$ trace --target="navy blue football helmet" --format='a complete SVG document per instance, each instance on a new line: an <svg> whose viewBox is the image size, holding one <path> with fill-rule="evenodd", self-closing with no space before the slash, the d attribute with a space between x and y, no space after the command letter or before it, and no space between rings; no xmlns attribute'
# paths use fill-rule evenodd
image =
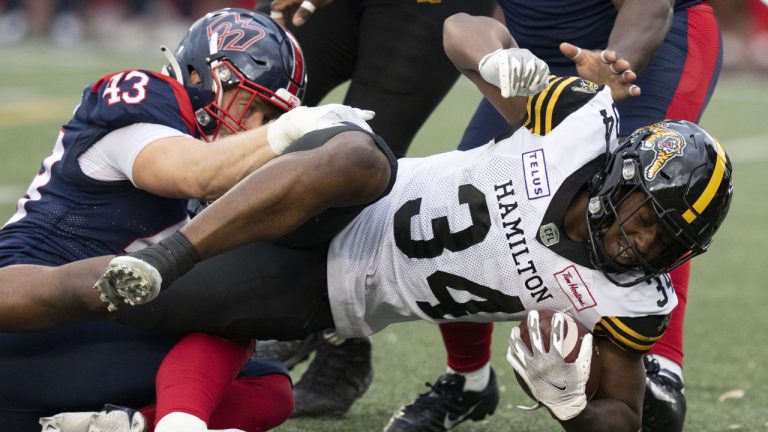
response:
<svg viewBox="0 0 768 432"><path fill-rule="evenodd" d="M716 231L721 225L728 212L733 193L732 164L720 143L698 125L687 121L671 121L667 120L640 128L622 141L616 150L610 153L604 169L597 173L590 185L587 215L592 263L613 282L621 286L630 286L662 273L666 273L695 256L707 250ZM618 209L627 198L638 191L644 195L644 199L635 212L645 205L650 208L661 225L664 249L655 256L645 257L636 248L622 225L628 218L620 219ZM636 267L627 267L605 250L603 242L605 234L614 222L618 224L630 253L638 262Z"/></svg>
<svg viewBox="0 0 768 432"><path fill-rule="evenodd" d="M242 124L248 110L236 118L229 112L230 106L222 106L224 91L236 88L237 92L249 92L251 104L258 98L277 108L278 112L285 112L300 105L306 85L306 73L303 55L297 41L277 23L266 15L245 9L227 8L209 13L194 23L172 56L167 55L171 64L165 70L185 86L192 102L200 133L207 139L215 138L223 126L234 132L246 129ZM191 76L194 71L200 79L199 83L192 82Z"/></svg>

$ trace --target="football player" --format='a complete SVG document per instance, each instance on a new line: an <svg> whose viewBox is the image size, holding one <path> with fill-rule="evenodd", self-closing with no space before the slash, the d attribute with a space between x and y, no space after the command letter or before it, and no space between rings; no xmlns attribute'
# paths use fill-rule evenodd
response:
<svg viewBox="0 0 768 432"><path fill-rule="evenodd" d="M278 0L267 4L278 21L284 20L304 49L307 66L312 76L304 101L309 107L318 104L336 87L348 80L350 85L344 95L344 104L370 109L378 113L369 124L397 156L404 156L417 132L459 77L459 73L444 53L440 29L445 18L459 12L490 16L496 4L495 0L408 1L398 0ZM371 343L368 338L348 339L337 345L327 342L326 338L316 334L292 351L290 343L270 343L272 353L283 351L280 357L306 357L313 348L316 354L294 389L295 405L293 416L342 416L367 389L372 380ZM267 344L257 344L257 353Z"/></svg>
<svg viewBox="0 0 768 432"><path fill-rule="evenodd" d="M619 136L626 137L640 126L666 118L698 122L717 82L722 56L718 25L711 6L703 0L640 0L575 2L570 0L544 3L527 0L499 0L507 27L520 44L548 63L553 73L559 76L578 75L592 81L610 86L621 117ZM446 430L436 424L447 415L464 418L482 418L493 410L493 400L498 400L498 387L491 381L490 352L492 324L448 324L440 327L448 355L448 372L437 380L436 389L397 411L388 428L388 432ZM648 379L643 426L645 432L680 432L683 427L686 407L682 379L683 345L683 325L690 270L689 262L669 272L679 300L667 330L645 359ZM484 100L479 106L466 131L459 148L468 149L481 145L505 131L509 126L488 100ZM485 400L486 413L478 412L478 400ZM617 52L633 66L630 72L626 64L617 58ZM459 404L450 401L462 399Z"/></svg>
<svg viewBox="0 0 768 432"><path fill-rule="evenodd" d="M267 16L240 9L225 9L210 13L195 23L173 54L165 50L169 64L164 73L135 69L109 74L87 87L72 119L61 129L52 154L46 158L15 213L0 231L0 287L4 304L0 324L5 332L38 330L75 319L89 318L88 303L68 296L69 286L83 286L100 274L102 255L136 251L163 238L188 222L186 198L214 200L249 173L285 151L295 135L342 120L360 121L371 114L344 107L298 108L306 82L301 50L291 36ZM159 336L111 323L82 323L40 333L0 335L0 360L3 385L0 394L0 430L33 431L39 417L62 411L98 410L105 401L140 407L155 400L155 372L179 338ZM221 427L222 419L235 426L269 428L285 420L292 408L291 387L284 369L265 362L250 363L240 380L230 383L248 357L248 345L196 334L176 348L157 379L159 386L157 416L161 423L172 410L193 414ZM176 370L182 362L190 368L204 368L207 378L227 384L223 395L238 394L245 402L270 394L259 413L231 404L220 407L181 391ZM207 430L204 421L181 427L185 431ZM18 307L20 298L29 299L28 308ZM174 430L168 422L157 430ZM279 121L265 124L286 112ZM65 264L83 259L77 266Z"/></svg>
<svg viewBox="0 0 768 432"><path fill-rule="evenodd" d="M662 334L677 300L666 272L706 251L727 213L732 195L731 164L721 145L698 125L683 121L664 121L645 126L618 142L618 115L609 89L575 77L548 78L547 65L526 50L518 50L508 30L494 20L460 14L447 19L444 30L446 52L457 67L476 84L510 124L523 126L475 150L393 162L391 153L370 133L346 126L310 133L296 142L313 149L281 157L253 173L171 237L144 249L113 259L96 286L110 304L148 305L119 310L118 320L163 331L191 328L233 336L294 339L330 327L341 337L367 336L394 322L421 319L433 322L520 320L531 309L565 310L595 332L602 375L598 396L589 402L583 392L590 366L586 355L571 365L551 355L511 355L514 369L528 381L538 399L567 430L639 430L646 379L642 356ZM209 284L203 275L224 266L238 271L219 271ZM518 347L518 335L513 334L511 348Z"/></svg>

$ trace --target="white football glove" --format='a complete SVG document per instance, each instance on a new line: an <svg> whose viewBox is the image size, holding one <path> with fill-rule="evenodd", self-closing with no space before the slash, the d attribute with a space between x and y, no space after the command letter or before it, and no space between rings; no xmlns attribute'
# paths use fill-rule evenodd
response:
<svg viewBox="0 0 768 432"><path fill-rule="evenodd" d="M563 314L559 312L553 315L550 350L545 353L539 325L539 312L531 311L528 315L527 321L533 353L528 350L521 337L519 327L513 328L510 338L507 359L514 369L524 380L535 398L550 409L557 418L564 421L576 416L587 406L586 384L589 377L593 343L592 334L584 335L578 357L574 363L566 363L562 354L565 324Z"/></svg>
<svg viewBox="0 0 768 432"><path fill-rule="evenodd" d="M500 88L502 97L506 98L516 96L532 96L542 91L548 83L549 69L547 63L533 55L528 49L510 48L497 50L486 55L479 61L478 70L484 80Z"/></svg>
<svg viewBox="0 0 768 432"><path fill-rule="evenodd" d="M289 145L304 135L312 131L338 126L348 122L370 132L372 131L370 127L366 122L374 117L375 113L369 110L364 110L339 104L329 104L315 107L297 107L283 114L268 126L267 135L268 142L273 151L278 155L282 154Z"/></svg>

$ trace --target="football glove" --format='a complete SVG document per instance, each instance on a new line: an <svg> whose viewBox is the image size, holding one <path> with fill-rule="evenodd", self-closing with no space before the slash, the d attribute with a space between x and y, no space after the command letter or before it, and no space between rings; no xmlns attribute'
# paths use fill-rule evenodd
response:
<svg viewBox="0 0 768 432"><path fill-rule="evenodd" d="M564 361L563 347L565 323L562 313L555 313L552 318L552 328L549 352L545 351L539 326L538 312L532 310L528 315L528 329L533 352L529 351L522 339L519 327L512 328L507 355L507 360L528 386L533 396L548 408L558 419L565 421L578 415L587 406L586 385L589 376L593 341L591 333L583 337L578 357L572 364Z"/></svg>
<svg viewBox="0 0 768 432"><path fill-rule="evenodd" d="M479 61L478 70L484 80L500 88L502 97L506 98L516 96L533 96L543 90L548 83L549 69L547 63L535 56L528 49L511 48L497 50L486 55Z"/></svg>
<svg viewBox="0 0 768 432"><path fill-rule="evenodd" d="M375 113L369 110L364 110L339 104L330 104L314 107L297 107L283 114L277 119L268 125L267 136L268 142L273 151L278 155L282 154L289 145L309 132L350 123L370 132L372 131L370 127L366 122L374 117Z"/></svg>

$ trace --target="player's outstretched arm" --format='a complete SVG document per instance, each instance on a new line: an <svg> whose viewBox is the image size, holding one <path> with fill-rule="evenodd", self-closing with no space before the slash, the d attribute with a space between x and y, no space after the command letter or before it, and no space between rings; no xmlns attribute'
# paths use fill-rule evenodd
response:
<svg viewBox="0 0 768 432"><path fill-rule="evenodd" d="M72 322L90 319L104 318L108 315L97 292L91 288L100 275L112 256L105 256L78 261L57 267L34 265L13 265L0 268L0 332L23 332L44 330Z"/></svg>
<svg viewBox="0 0 768 432"><path fill-rule="evenodd" d="M613 0L619 11L609 38L608 47L604 50L586 50L566 42L560 44L560 50L565 56L574 61L579 76L597 83L608 85L611 89L614 100L618 101L641 95L641 90L634 82L638 75L650 62L669 31L672 21L674 0Z"/></svg>
<svg viewBox="0 0 768 432"><path fill-rule="evenodd" d="M372 137L362 132L350 131L340 133L315 149L286 154L278 158L251 174L180 230L195 247L201 258L204 259L253 241L277 238L290 232L310 218L332 207L343 207L367 204L378 198L389 184L391 173L389 160L374 142Z"/></svg>
<svg viewBox="0 0 768 432"><path fill-rule="evenodd" d="M158 243L133 253L113 259L95 287L103 296L111 311L124 301L132 305L145 303L155 298L163 288L188 271L199 261L254 241L274 239L289 233L311 218L330 208L366 205L383 196L393 180L395 160L384 144L366 132L346 126L335 130L313 132L293 144L298 147L310 149L286 154L272 161L254 172L209 206L178 232Z"/></svg>
<svg viewBox="0 0 768 432"><path fill-rule="evenodd" d="M600 356L600 365L592 365L592 367L601 367L600 382L598 390L594 398L588 402L584 410L577 416L569 420L560 422L566 431L615 432L623 431L634 432L640 430L643 397L645 386L645 372L640 354L623 351L608 339L599 337L594 339L598 345Z"/></svg>
<svg viewBox="0 0 768 432"><path fill-rule="evenodd" d="M134 182L142 189L157 195L173 198L215 200L249 174L284 152L289 144L309 132L335 126L345 122L354 124L364 129L371 130L365 122L373 117L373 112L338 104L329 104L316 107L298 107L281 115L276 121L207 143L187 136L181 136L159 139L151 143L141 150L134 161L132 170Z"/></svg>
<svg viewBox="0 0 768 432"><path fill-rule="evenodd" d="M506 28L496 20L486 17L478 17L460 13L450 17L445 21L443 31L444 48L448 57L461 72L470 79L511 125L518 124L525 115L528 96L535 95L546 87L549 72L547 64L525 49L520 49Z"/></svg>

